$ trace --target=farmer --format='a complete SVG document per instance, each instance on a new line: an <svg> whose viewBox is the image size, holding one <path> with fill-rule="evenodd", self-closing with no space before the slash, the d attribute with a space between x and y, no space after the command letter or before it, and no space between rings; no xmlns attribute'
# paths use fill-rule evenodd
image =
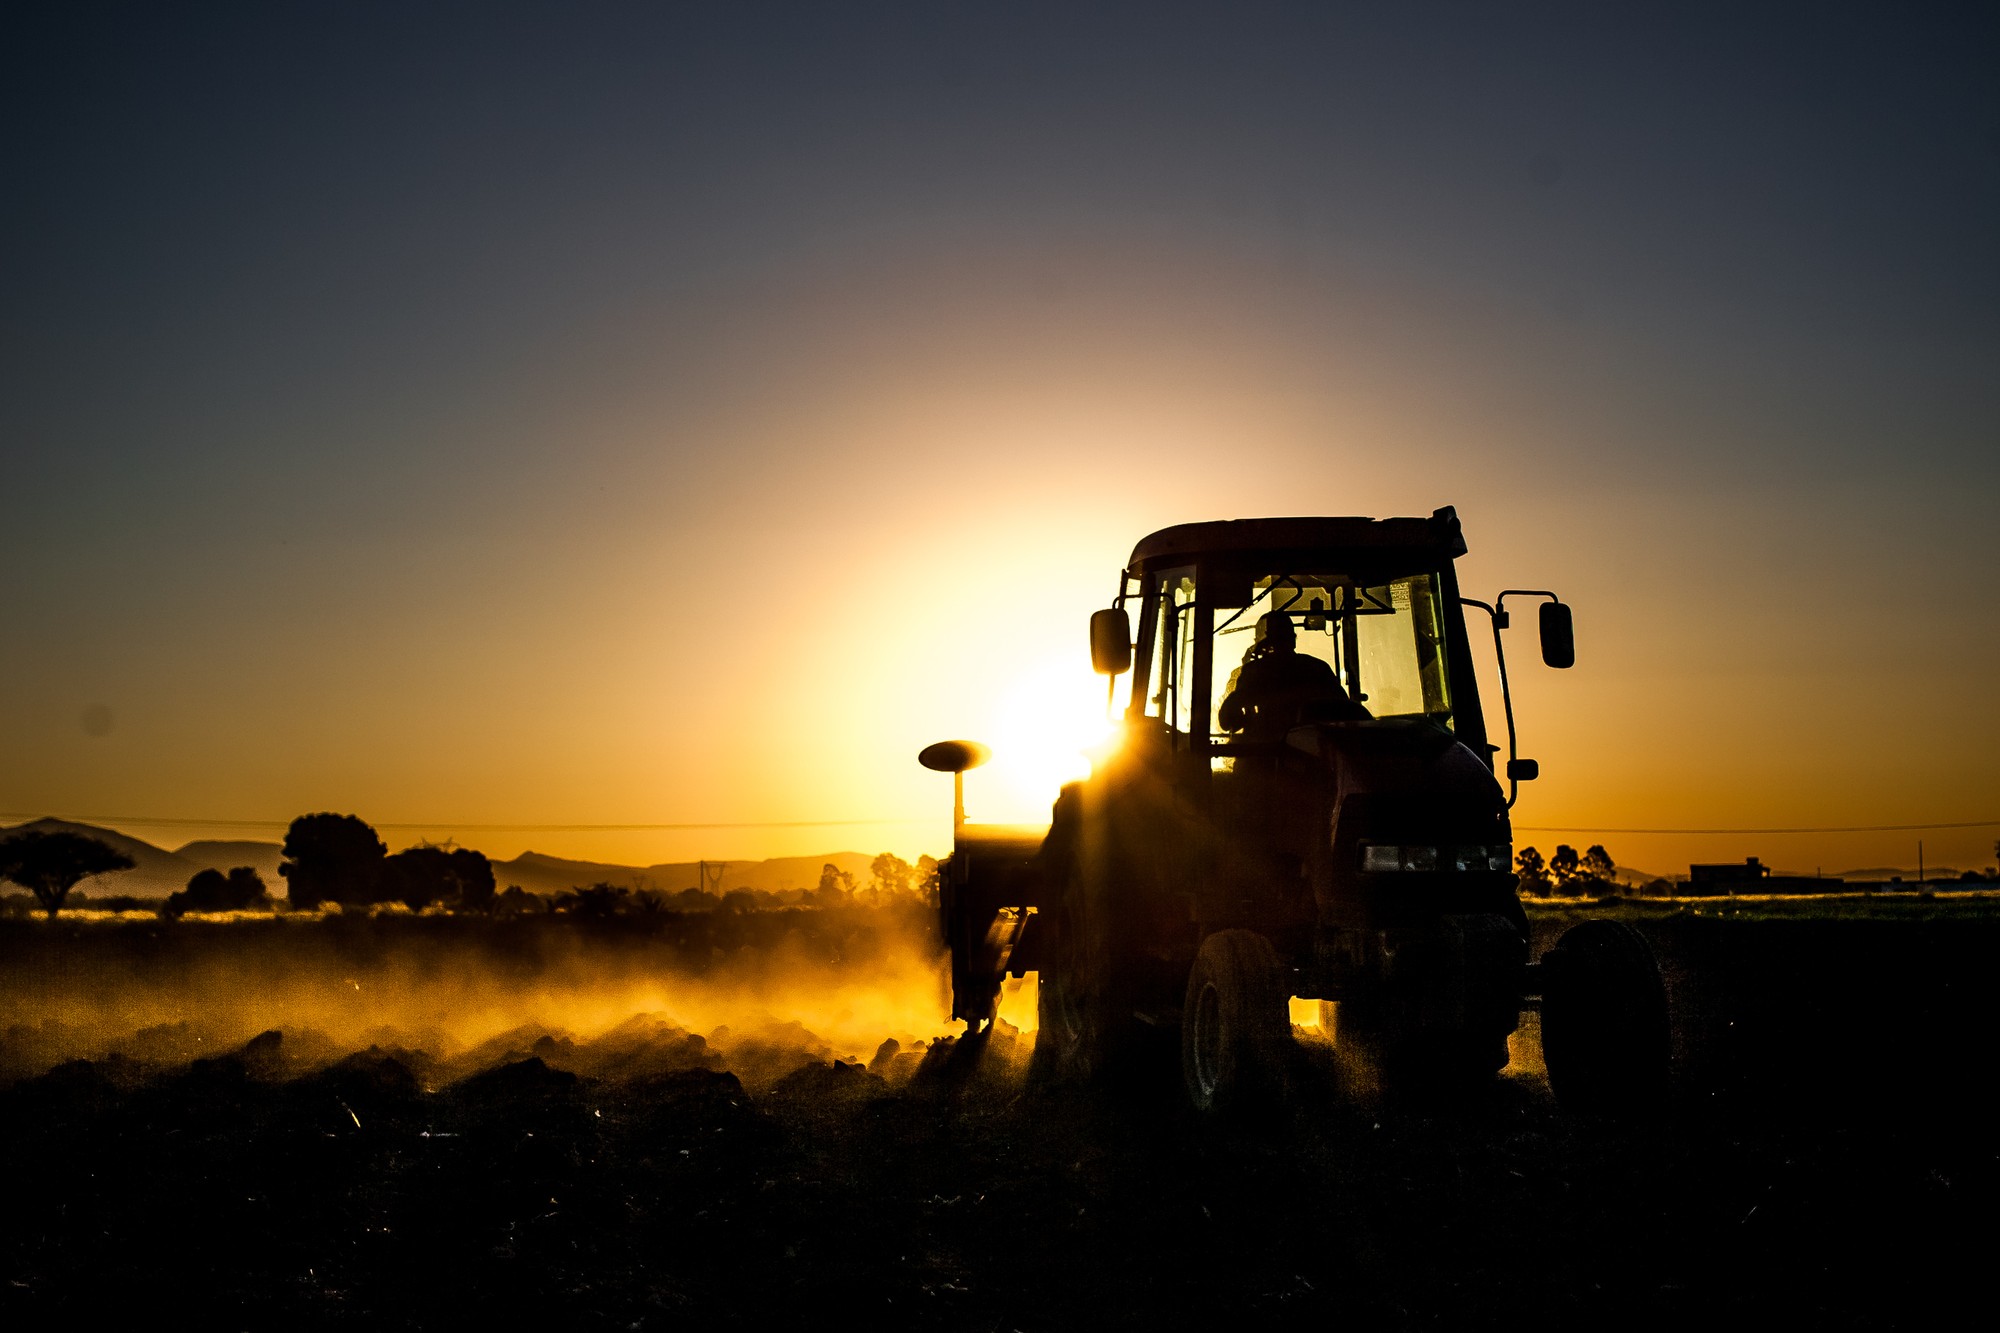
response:
<svg viewBox="0 0 2000 1333"><path fill-rule="evenodd" d="M1349 699L1330 665L1320 658L1297 652L1295 634L1288 613L1271 612L1258 619L1256 639L1229 680L1229 691L1219 707L1218 720L1227 732L1243 731L1249 739L1277 739L1302 720L1354 720L1368 717L1366 710Z"/></svg>

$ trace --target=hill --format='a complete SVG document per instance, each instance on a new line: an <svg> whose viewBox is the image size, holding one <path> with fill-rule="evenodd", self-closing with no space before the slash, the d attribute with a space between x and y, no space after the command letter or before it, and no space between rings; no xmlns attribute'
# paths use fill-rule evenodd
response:
<svg viewBox="0 0 2000 1333"><path fill-rule="evenodd" d="M76 888L91 897L127 895L139 897L164 897L183 888L201 865L139 839L108 829L71 821L44 817L0 830L0 840L28 832L70 832L97 839L134 860L134 869L83 880Z"/></svg>
<svg viewBox="0 0 2000 1333"><path fill-rule="evenodd" d="M672 893L700 886L700 862L660 863L642 867L566 859L531 851L511 860L492 863L498 886L517 885L533 893L554 894L582 885L602 882L635 889L650 888ZM776 858L764 861L710 862L710 889L721 892L742 888L771 892L816 886L823 866L830 863L866 883L872 855L845 851L805 857ZM715 889L714 874L716 865L722 866L720 889Z"/></svg>
<svg viewBox="0 0 2000 1333"><path fill-rule="evenodd" d="M282 859L282 844L251 840L201 840L188 843L175 850L174 854L197 868L213 868L224 872L240 866L247 866L256 870L273 892L282 895L283 883L277 869Z"/></svg>
<svg viewBox="0 0 2000 1333"><path fill-rule="evenodd" d="M184 888L192 876L204 868L227 869L246 865L256 869L274 895L283 898L286 884L277 871L282 857L280 844L249 840L199 840L170 851L111 829L45 817L0 830L0 839L28 831L69 831L100 840L134 859L136 868L83 881L77 888L91 898L119 895L159 899ZM635 889L652 888L671 893L700 886L699 862L682 862L637 866L566 859L531 851L511 860L492 863L498 886L518 885L534 893L551 895L582 885L604 882ZM710 864L712 890L715 865L723 865L720 892L741 888L771 892L816 886L823 865L830 863L866 885L872 855L843 851L811 856Z"/></svg>

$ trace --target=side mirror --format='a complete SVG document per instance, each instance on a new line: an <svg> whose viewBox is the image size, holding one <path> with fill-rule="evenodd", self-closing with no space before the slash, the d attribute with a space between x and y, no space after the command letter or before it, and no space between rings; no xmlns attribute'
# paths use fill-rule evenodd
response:
<svg viewBox="0 0 2000 1333"><path fill-rule="evenodd" d="M990 757L990 749L976 742L964 740L949 740L932 744L919 752L918 761L923 767L934 771L958 774L981 765Z"/></svg>
<svg viewBox="0 0 2000 1333"><path fill-rule="evenodd" d="M1132 658L1132 638L1129 618L1124 608L1110 608L1093 612L1090 622L1090 640L1093 669L1099 674L1116 677L1130 669Z"/></svg>
<svg viewBox="0 0 2000 1333"><path fill-rule="evenodd" d="M1564 669L1574 666L1575 650L1571 607L1558 601L1543 602L1539 608L1539 631L1543 661L1551 668Z"/></svg>
<svg viewBox="0 0 2000 1333"><path fill-rule="evenodd" d="M1519 782L1535 780L1539 775L1538 760L1514 758L1508 761L1506 767L1506 775L1510 781Z"/></svg>

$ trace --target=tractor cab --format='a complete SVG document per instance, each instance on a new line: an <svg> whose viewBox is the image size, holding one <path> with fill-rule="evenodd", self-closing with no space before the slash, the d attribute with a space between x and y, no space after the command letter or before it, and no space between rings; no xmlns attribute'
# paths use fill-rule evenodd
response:
<svg viewBox="0 0 2000 1333"><path fill-rule="evenodd" d="M1155 533L1136 548L1110 621L1138 611L1128 720L1150 719L1169 734L1171 747L1221 771L1302 724L1389 721L1439 726L1478 749L1485 745L1485 729L1459 614L1452 560L1465 549L1452 520L1294 519L1192 524ZM1283 657L1302 659L1291 676L1325 681L1325 688L1280 690L1276 699L1236 698L1257 681L1260 666Z"/></svg>

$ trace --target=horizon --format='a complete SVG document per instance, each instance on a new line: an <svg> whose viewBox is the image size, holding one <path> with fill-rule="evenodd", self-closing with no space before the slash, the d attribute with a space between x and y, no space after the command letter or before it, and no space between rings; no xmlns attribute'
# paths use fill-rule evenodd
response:
<svg viewBox="0 0 2000 1333"><path fill-rule="evenodd" d="M765 866L773 862L826 860L830 864L841 858L871 859L882 854L901 855L889 849L873 852L845 848L765 858L708 858L640 863L556 856L530 847L507 857L491 856L479 846L459 843L486 856L497 866L514 865L532 859L637 873L695 865L702 862L727 867ZM1940 875L1955 879L1966 872L1994 874L1995 866L1947 865L1927 857L1921 869L1915 864L1850 865L1840 868L1789 866L1764 860L1762 865L1772 876L1802 878L1823 877L1831 881L1880 882L1888 877L1923 876L1926 882L1941 882ZM158 843L124 829L50 817L11 823L0 822L0 837L31 824L52 821L109 831L143 843L157 851L176 856L195 846L237 843L279 851L283 841L251 838L193 839L174 845ZM1647 881L1687 882L1687 870L1642 867L1619 860L1612 852L1618 873ZM434 845L420 839L402 843L385 839L391 853L415 846ZM141 871L128 871L92 878L110 882ZM1517 841L1516 848L1543 847L1544 843ZM96 892L116 891L115 882L97 886ZM1550 852L1561 843L1552 839L1544 841ZM928 852L904 859L912 865ZM84 880L78 889L87 892L92 880ZM277 893L284 883L267 886Z"/></svg>

